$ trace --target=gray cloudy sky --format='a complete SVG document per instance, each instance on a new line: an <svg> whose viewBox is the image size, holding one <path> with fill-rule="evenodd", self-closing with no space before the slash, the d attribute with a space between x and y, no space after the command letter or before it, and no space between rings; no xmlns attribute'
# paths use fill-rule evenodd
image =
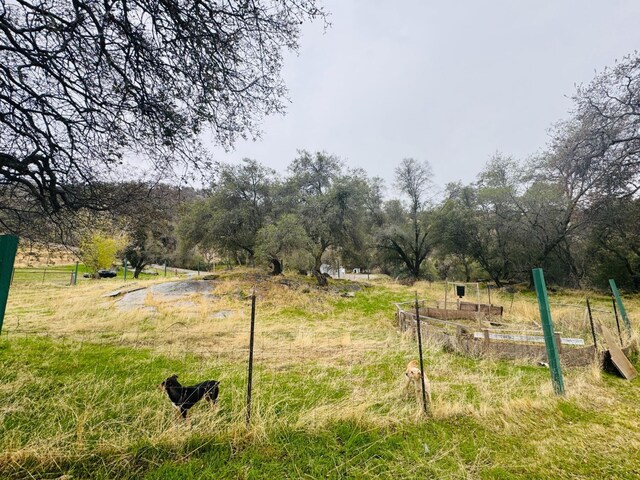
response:
<svg viewBox="0 0 640 480"><path fill-rule="evenodd" d="M248 156L283 173L298 149L323 150L341 157L349 166L364 168L370 175L383 177L390 185L395 167L404 156L429 161L433 167L436 183L441 187L449 181L472 181L493 153L500 151L522 159L544 148L551 124L568 116L575 85L590 81L595 72L640 48L640 2L635 0L567 1L540 0L424 1L325 0L332 25L325 33L320 23L304 25L299 55L287 55L283 74L292 100L286 115L264 119L262 140L238 142L233 152L214 150L216 160L235 162Z"/></svg>

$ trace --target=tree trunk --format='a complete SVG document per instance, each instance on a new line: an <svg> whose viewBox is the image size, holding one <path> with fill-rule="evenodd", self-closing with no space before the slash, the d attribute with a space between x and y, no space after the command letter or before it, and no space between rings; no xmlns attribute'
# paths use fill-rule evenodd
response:
<svg viewBox="0 0 640 480"><path fill-rule="evenodd" d="M314 258L314 266L311 273L315 277L317 281L319 286L324 287L328 285L327 277L321 273L320 269L322 264L322 254L319 255Z"/></svg>
<svg viewBox="0 0 640 480"><path fill-rule="evenodd" d="M146 264L147 263L141 262L131 266L135 267L134 268L134 279L138 279L141 272Z"/></svg>
<svg viewBox="0 0 640 480"><path fill-rule="evenodd" d="M276 258L272 258L270 261L270 264L272 267L270 274L275 276L276 275L281 275L283 271L282 264L280 260Z"/></svg>
<svg viewBox="0 0 640 480"><path fill-rule="evenodd" d="M413 265L410 270L411 275L414 281L418 281L420 277L419 265L416 269L415 265Z"/></svg>
<svg viewBox="0 0 640 480"><path fill-rule="evenodd" d="M328 285L327 277L323 274L321 273L319 269L315 268L312 271L313 276L315 277L317 281L319 286L324 287Z"/></svg>
<svg viewBox="0 0 640 480"><path fill-rule="evenodd" d="M461 257L463 265L465 272L465 280L467 283L471 282L471 270L469 262L466 256L465 255L461 255Z"/></svg>

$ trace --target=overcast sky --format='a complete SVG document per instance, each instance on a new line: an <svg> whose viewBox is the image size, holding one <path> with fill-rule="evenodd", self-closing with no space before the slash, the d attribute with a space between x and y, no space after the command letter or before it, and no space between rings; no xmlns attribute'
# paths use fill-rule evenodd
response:
<svg viewBox="0 0 640 480"><path fill-rule="evenodd" d="M233 152L214 150L216 160L236 163L246 156L284 173L288 164L295 158L297 149L324 150L341 158L350 166L364 168L370 175L383 177L390 185L397 162L406 157L430 161L439 187L453 181L471 182L496 150L523 159L545 148L549 127L558 120L567 118L576 84L589 82L597 71L640 48L640 2L636 0L567 1L549 0L418 1L325 0L332 25L325 33L320 23L304 25L299 54L286 56L283 74L291 102L286 115L266 118L262 125L263 135L259 141L240 141Z"/></svg>

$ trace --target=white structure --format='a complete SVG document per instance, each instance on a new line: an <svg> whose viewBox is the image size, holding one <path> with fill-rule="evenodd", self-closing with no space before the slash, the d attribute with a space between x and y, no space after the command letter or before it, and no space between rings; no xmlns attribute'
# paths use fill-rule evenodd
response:
<svg viewBox="0 0 640 480"><path fill-rule="evenodd" d="M326 273L332 277L337 278L344 278L346 272L344 267L340 267L339 269L336 269L332 266L328 264L322 264L320 267L320 272L324 274Z"/></svg>

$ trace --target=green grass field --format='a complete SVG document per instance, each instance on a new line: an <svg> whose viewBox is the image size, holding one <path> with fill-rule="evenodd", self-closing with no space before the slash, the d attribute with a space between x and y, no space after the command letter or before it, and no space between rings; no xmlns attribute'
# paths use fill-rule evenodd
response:
<svg viewBox="0 0 640 480"><path fill-rule="evenodd" d="M71 281L71 275L75 270L75 265L53 265L34 267L21 267L15 268L12 280L14 284L48 284L69 285ZM154 279L160 277L164 278L164 273L162 269L153 269L149 268L140 274L140 279L145 280ZM84 282L90 280L82 276L89 271L84 264L79 264L78 271L78 282ZM117 271L117 276L110 279L101 279L98 281L124 281L124 270L121 266ZM127 273L127 281L133 281L133 272L130 268ZM175 272L170 269L167 272L167 278L176 277ZM156 271L157 275L147 273L147 271Z"/></svg>
<svg viewBox="0 0 640 480"><path fill-rule="evenodd" d="M434 396L430 417L425 420L415 399L402 393L402 377L406 363L417 355L415 343L395 329L393 302L410 300L417 288L421 297L441 297L442 285L421 283L409 288L382 281L355 293L355 298L343 298L337 290L319 291L311 283L292 276L288 285L248 272L222 274L212 288L213 298L188 297L188 302L146 297L153 310L121 311L103 293L113 289L113 282L87 282L77 286L13 285L0 344L0 478L138 478L161 479L210 478L534 478L538 479L579 478L640 478L640 380L626 381L592 367L565 370L566 397L554 396L548 370L527 363L465 358L427 345L425 356ZM157 384L174 372L187 384L210 378L221 380L220 406L216 409L200 403L190 412L191 426L181 423ZM252 425L245 427L245 408L250 290L256 284L258 297ZM537 307L531 295L517 295L506 317L514 321L533 321ZM572 320L565 312L561 322L579 332L584 320L581 312ZM626 297L627 308L637 331L638 300ZM577 303L583 298L580 292L564 292L554 300ZM509 306L510 295L493 301ZM605 307L607 298L600 297L595 303Z"/></svg>

